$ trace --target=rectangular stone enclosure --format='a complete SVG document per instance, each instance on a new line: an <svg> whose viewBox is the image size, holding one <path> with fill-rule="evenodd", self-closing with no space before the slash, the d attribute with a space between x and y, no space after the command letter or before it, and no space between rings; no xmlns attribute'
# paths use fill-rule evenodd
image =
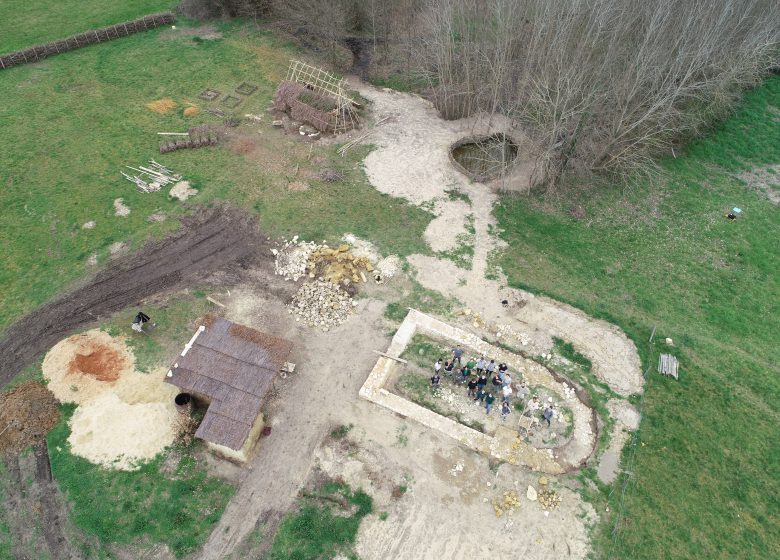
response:
<svg viewBox="0 0 780 560"><path fill-rule="evenodd" d="M534 448L520 438L518 432L502 426L498 428L494 436L490 436L423 407L387 390L385 384L396 369L402 366L398 361L381 356L358 393L361 397L401 415L412 419L457 441L462 445L495 459L526 467L532 470L558 475L564 470L547 451ZM473 334L452 326L411 308L385 352L388 356L399 357L417 333L457 344L480 355L489 356L521 372L526 372L533 366L531 361L487 343Z"/></svg>

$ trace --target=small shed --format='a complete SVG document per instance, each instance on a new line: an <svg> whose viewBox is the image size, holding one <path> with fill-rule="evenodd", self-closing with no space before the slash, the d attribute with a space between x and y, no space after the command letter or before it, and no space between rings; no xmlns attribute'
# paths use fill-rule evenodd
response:
<svg viewBox="0 0 780 560"><path fill-rule="evenodd" d="M216 452L230 459L246 461L263 427L262 407L276 377L291 352L292 344L288 341L224 319L206 316L168 372L165 380L208 406L206 413L195 435L206 442Z"/></svg>

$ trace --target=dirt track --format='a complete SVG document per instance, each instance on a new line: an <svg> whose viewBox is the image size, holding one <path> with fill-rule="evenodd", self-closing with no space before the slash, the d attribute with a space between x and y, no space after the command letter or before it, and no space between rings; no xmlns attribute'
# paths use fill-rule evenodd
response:
<svg viewBox="0 0 780 560"><path fill-rule="evenodd" d="M0 341L0 354L3 358L0 385L7 383L19 372L54 344L80 327L96 322L98 318L139 303L150 296L191 285L217 271L245 269L261 260L273 260L270 251L263 250L268 243L247 215L233 209L220 207L209 209L199 209L183 220L183 226L174 236L149 244L138 253L115 261L109 267L75 289L36 310L9 327Z"/></svg>

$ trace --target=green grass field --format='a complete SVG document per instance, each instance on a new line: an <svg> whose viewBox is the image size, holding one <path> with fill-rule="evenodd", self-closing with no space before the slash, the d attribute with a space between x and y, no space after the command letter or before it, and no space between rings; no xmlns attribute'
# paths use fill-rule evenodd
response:
<svg viewBox="0 0 780 560"><path fill-rule="evenodd" d="M134 249L151 236L160 236L176 227L175 219L151 224L146 217L160 210L175 218L182 209L163 192L143 194L118 174L124 165L137 166L152 158L184 174L200 191L195 204L225 198L258 215L265 230L273 236L295 235L318 240L339 236L348 231L375 240L383 251L405 254L426 250L421 235L432 215L375 191L368 184L360 164L367 148L352 150L345 159L335 155L335 146L310 148L272 128L265 109L278 82L283 78L294 48L265 33L239 25L220 24L225 38L203 42L162 28L54 57L41 63L11 68L0 73L0 124L0 207L4 208L0 229L0 330L93 270L85 262L96 251L101 266L107 260L109 244L124 240ZM226 93L244 80L258 85L258 91L236 110L239 115L248 112L267 116L260 134L251 129L259 151L255 159L234 154L229 147L182 151L160 156L158 131L180 131L215 119L206 114L191 118L181 115L185 101L199 102L196 95L209 86ZM144 104L165 97L175 99L180 108L164 116L150 111ZM315 177L325 166L345 171L345 181L333 184L322 183ZM288 189L295 166L312 188L302 193ZM113 200L121 196L132 211L128 217L114 217ZM93 219L98 225L85 231L80 226Z"/></svg>
<svg viewBox="0 0 780 560"><path fill-rule="evenodd" d="M234 490L231 486L206 474L205 467L185 450L175 467L168 474L161 468L169 452L162 454L135 472L114 471L97 466L84 459L71 454L67 439L70 433L67 423L75 407L71 405L65 407L62 420L49 435L48 440L53 475L72 505L74 523L88 534L96 536L103 544L136 545L148 547L157 543L165 543L178 558L198 549L206 540L214 523L219 520Z"/></svg>
<svg viewBox="0 0 780 560"><path fill-rule="evenodd" d="M282 520L268 556L269 560L308 560L318 558L346 557L352 559L358 559L352 548L362 519L373 511L372 498L361 490L353 490L346 484L335 482L328 482L315 492L304 492L300 500L296 511L290 513Z"/></svg>
<svg viewBox="0 0 780 560"><path fill-rule="evenodd" d="M650 374L643 404L644 416L624 504L621 497L622 480L595 500L616 514L595 530L596 557L632 560L667 558L780 558L780 440L778 436L780 264L777 254L779 225L778 209L731 174L780 162L780 76L749 94L739 112L709 136L663 164L665 177L651 185L620 187L596 181L547 197L536 195L506 199L495 209L508 250L496 258L514 285L554 297L621 326L636 343L646 367L653 365L665 337L673 337L682 368L679 382ZM234 153L229 147L158 154L158 131L180 131L212 119L207 115L185 118L181 108L207 86L226 92L244 80L260 87L236 112L263 114L291 56L303 56L291 45L246 25L218 23L223 39L204 41L163 28L56 56L40 63L0 71L0 330L94 270L85 263L94 252L104 266L110 244L121 240L136 249L146 240L172 231L185 209L162 193L140 194L118 171L153 158L184 174L200 191L195 204L227 199L256 214L268 235L332 240L347 230L376 242L384 253L428 252L421 235L432 215L370 188L359 163L369 148L352 150L347 158L336 157L334 146L309 148L264 125L251 132L259 149L254 159ZM203 539L230 490L215 486L195 467L164 491L149 486L159 462L126 476L105 473L66 452L67 425L61 424L51 435L53 472L74 505L74 522L94 535L122 543L144 535L150 542L165 541L180 555L194 549ZM2 7L18 16L0 21L0 52L13 50L171 7L167 1L25 3L11 0ZM352 519L331 536L327 525L344 517L304 508L284 522L271 554L286 558L352 542L359 520ZM453 302L418 288L387 310L388 319L401 320L407 304L431 305L444 313ZM144 368L166 354L165 345L143 340L136 348ZM163 97L173 98L180 107L168 115L153 114L144 104ZM326 185L315 177L326 166L346 173L344 182ZM114 217L112 201L121 196L132 211L127 218ZM723 213L736 205L745 211L735 223L724 219ZM290 190L287 185L302 178L312 187L304 192ZM201 492L192 504L184 504L174 493ZM124 494L127 498L95 505L101 495ZM152 224L147 216L162 210L172 218ZM183 323L175 301L170 311L155 311ZM581 205L586 218L574 219L569 210ZM654 346L646 344L654 325L658 328ZM147 512L168 516L166 521L144 517ZM201 297L180 304L200 308ZM80 225L92 219L98 225L89 231ZM199 518L190 505L208 512ZM573 356L562 342L558 351ZM24 375L36 377L35 364Z"/></svg>
<svg viewBox="0 0 780 560"><path fill-rule="evenodd" d="M111 1L99 0L62 0L58 2L14 0L2 0L3 16L0 20L0 54L19 50L93 29L107 26L151 14L170 10L177 3L173 0L115 0Z"/></svg>
<svg viewBox="0 0 780 560"><path fill-rule="evenodd" d="M773 77L762 87L750 93L738 113L705 139L688 147L686 154L662 163L667 178L650 187L618 188L586 188L546 199L540 196L506 199L496 211L508 249L500 262L513 284L560 299L621 326L636 343L647 366L653 364L664 344L647 345L653 326L657 326L656 341L671 337L682 368L679 382L652 372L647 383L643 418L633 472L625 498L625 511L616 540L610 533L616 519L600 528L598 544L601 557L628 559L689 558L746 559L780 557L780 438L778 434L780 387L777 334L780 329L780 260L778 256L779 215L777 207L728 173L780 162L780 77ZM743 215L733 223L722 216L734 205L743 209ZM577 221L568 212L575 204L585 208L586 217ZM619 510L619 486L609 503L611 512Z"/></svg>

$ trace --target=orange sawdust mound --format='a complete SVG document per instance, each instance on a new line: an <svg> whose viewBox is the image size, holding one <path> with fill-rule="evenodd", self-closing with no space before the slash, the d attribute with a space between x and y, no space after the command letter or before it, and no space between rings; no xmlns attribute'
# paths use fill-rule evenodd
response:
<svg viewBox="0 0 780 560"><path fill-rule="evenodd" d="M185 108L183 112L184 116L195 116L199 114L200 112L200 108L196 106L190 106L186 108Z"/></svg>
<svg viewBox="0 0 780 560"><path fill-rule="evenodd" d="M0 395L0 455L5 453L12 454L19 453L29 446L37 444L44 441L46 434L56 425L60 418L59 403L52 393L41 383L34 381L29 381L19 385L5 394Z"/></svg>
<svg viewBox="0 0 780 560"><path fill-rule="evenodd" d="M177 105L175 101L169 98L164 98L159 100L153 101L146 104L146 107L152 111L157 113L164 114L169 112L175 109Z"/></svg>
<svg viewBox="0 0 780 560"><path fill-rule="evenodd" d="M73 358L68 365L68 373L79 375L88 376L100 381L112 382L117 380L124 369L127 365L124 358L115 350L107 346L101 345L96 345L89 349L92 351L84 354L78 352Z"/></svg>

